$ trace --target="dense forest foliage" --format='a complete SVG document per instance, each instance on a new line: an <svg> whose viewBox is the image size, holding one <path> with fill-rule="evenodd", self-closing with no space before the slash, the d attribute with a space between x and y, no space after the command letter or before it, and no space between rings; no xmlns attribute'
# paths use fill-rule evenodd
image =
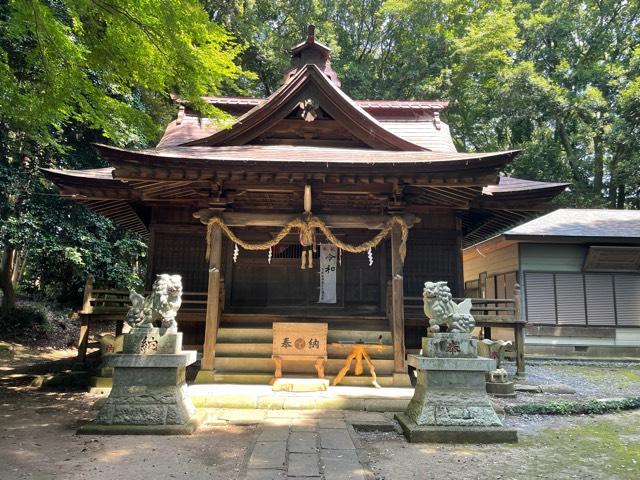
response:
<svg viewBox="0 0 640 480"><path fill-rule="evenodd" d="M0 241L3 255L0 273L4 311L11 309L14 286L22 292L62 301L76 300L86 274L93 273L99 281L130 287L140 281L136 268L143 263L145 247L140 239L81 207L59 197L43 179L40 167L83 168L103 166L90 145L95 140L130 147L152 146L175 111L170 95L176 94L192 102L205 115L219 115L198 101L200 95L267 95L277 88L288 61L287 49L304 38L307 24L316 24L318 39L333 49L332 62L348 95L360 99L449 99L446 115L459 151L523 149L506 173L530 179L571 182L572 188L558 201L564 205L584 207L640 208L640 2L636 0L243 0L10 0L0 5Z"/></svg>

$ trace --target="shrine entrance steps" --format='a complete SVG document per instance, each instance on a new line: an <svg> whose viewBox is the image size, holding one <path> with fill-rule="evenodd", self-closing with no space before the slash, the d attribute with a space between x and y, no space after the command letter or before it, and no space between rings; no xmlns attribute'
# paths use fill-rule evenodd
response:
<svg viewBox="0 0 640 480"><path fill-rule="evenodd" d="M215 365L215 383L250 384L269 384L274 377L274 363L272 359L272 325L226 325L222 326L218 331ZM343 366L352 346L347 343L337 345L338 342L355 342L380 343L380 346L369 350L376 372L380 386L389 387L393 385L393 351L390 331L381 329L381 321L376 321L364 326L361 322L337 325L330 321L328 335L328 358L325 368L325 378L332 380ZM298 362L294 360L284 360L283 365L283 376L315 376L313 362ZM352 368L339 385L346 386L372 386L371 377L366 364L362 375L356 376Z"/></svg>

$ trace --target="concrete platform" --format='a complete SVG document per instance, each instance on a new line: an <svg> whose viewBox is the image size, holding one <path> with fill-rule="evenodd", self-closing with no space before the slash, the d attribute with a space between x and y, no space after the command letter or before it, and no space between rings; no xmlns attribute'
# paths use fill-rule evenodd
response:
<svg viewBox="0 0 640 480"><path fill-rule="evenodd" d="M284 410L349 410L382 412L400 412L405 410L414 393L413 388L387 388L332 386L325 391L313 392L279 392L273 391L271 385L221 384L211 384L207 385L192 385L188 387L195 408L230 408Z"/></svg>
<svg viewBox="0 0 640 480"><path fill-rule="evenodd" d="M399 413L394 416L398 421L407 439L410 443L475 443L479 444L496 443L516 443L518 440L516 429L505 427L475 426L419 426L412 420L403 413Z"/></svg>

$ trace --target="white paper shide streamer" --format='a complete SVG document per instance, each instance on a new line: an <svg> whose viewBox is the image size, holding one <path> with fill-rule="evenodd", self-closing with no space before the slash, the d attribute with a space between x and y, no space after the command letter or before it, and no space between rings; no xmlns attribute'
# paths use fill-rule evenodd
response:
<svg viewBox="0 0 640 480"><path fill-rule="evenodd" d="M337 303L336 289L337 267L337 260L338 254L336 246L331 244L320 244L320 290L318 303L328 303L332 304Z"/></svg>

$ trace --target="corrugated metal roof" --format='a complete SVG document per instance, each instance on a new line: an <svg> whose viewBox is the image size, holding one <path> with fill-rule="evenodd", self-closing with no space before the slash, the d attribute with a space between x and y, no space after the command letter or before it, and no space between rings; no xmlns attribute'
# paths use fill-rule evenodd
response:
<svg viewBox="0 0 640 480"><path fill-rule="evenodd" d="M402 120L392 121L386 120L380 120L380 124L396 135L416 144L433 151L442 152L457 152L450 134L448 125L439 120L439 129L435 127L433 120L411 121Z"/></svg>
<svg viewBox="0 0 640 480"><path fill-rule="evenodd" d="M538 237L542 236L557 237L591 237L634 238L640 238L640 210L585 209L560 209L521 225L505 232L505 238L527 236Z"/></svg>

